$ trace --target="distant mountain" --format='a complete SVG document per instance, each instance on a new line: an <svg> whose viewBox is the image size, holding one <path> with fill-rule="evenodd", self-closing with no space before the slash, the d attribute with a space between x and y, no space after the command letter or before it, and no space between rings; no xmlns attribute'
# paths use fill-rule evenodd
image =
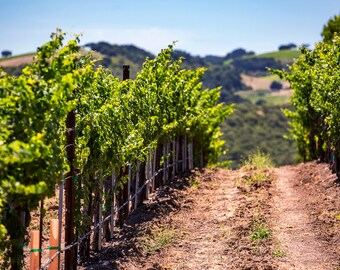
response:
<svg viewBox="0 0 340 270"><path fill-rule="evenodd" d="M298 56L298 51L287 50L258 55L253 52L240 48L232 51L224 56L218 56L210 55L202 57L192 55L184 51L176 50L173 53L173 58L177 59L180 57L184 58L183 64L183 68L190 69L201 67L205 67L207 70L203 78L203 83L204 87L209 88L222 87L221 94L221 100L227 103L240 101L234 94L237 91L250 89L242 81L241 73L253 76L262 76L268 74L267 67L276 68L284 68L288 64L292 62L293 58ZM96 55L102 59L96 64L109 68L117 78L122 78L122 65L130 65L130 76L133 80L141 69L142 65L146 58L155 58L153 54L133 45L117 45L104 42L90 43L83 45L84 49L88 49L96 51ZM0 59L0 66L7 72L14 75L20 74L22 68L25 64L19 66L15 66L8 65L8 61L14 58L20 63L20 56L16 56L8 59Z"/></svg>
<svg viewBox="0 0 340 270"><path fill-rule="evenodd" d="M223 65L227 58L211 55L203 57L191 55L192 54L179 50L175 50L173 53L173 59L184 58L183 64L183 68L190 69L202 67L208 68L203 78L203 84L205 88L214 88L222 85L221 96L221 100L229 103L235 100L234 92L239 90L248 89L242 82L241 74L240 70L237 70L232 66ZM114 45L104 42L86 44L84 47L100 53L102 60L97 63L111 69L114 75L120 77L122 76L122 65L130 65L130 72L131 78L135 78L142 65L146 58L153 58L154 55L137 47L130 45Z"/></svg>

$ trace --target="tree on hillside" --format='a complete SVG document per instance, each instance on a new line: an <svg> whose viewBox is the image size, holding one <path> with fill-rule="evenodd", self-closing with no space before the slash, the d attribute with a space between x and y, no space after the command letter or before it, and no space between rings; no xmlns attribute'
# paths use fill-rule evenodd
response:
<svg viewBox="0 0 340 270"><path fill-rule="evenodd" d="M239 58L247 54L246 50L242 48L238 48L227 54L225 58L226 60L231 59Z"/></svg>
<svg viewBox="0 0 340 270"><path fill-rule="evenodd" d="M282 88L282 83L281 83L277 81L273 81L270 86L270 89L274 91L281 90Z"/></svg>
<svg viewBox="0 0 340 270"><path fill-rule="evenodd" d="M290 44L280 45L278 49L281 51L282 50L288 50L295 49L297 48L296 44L292 43L288 43Z"/></svg>
<svg viewBox="0 0 340 270"><path fill-rule="evenodd" d="M232 59L243 58L241 57L245 56L255 55L255 52L251 51L247 52L246 50L242 48L237 48L239 49L236 49L226 55L224 59L227 60Z"/></svg>
<svg viewBox="0 0 340 270"><path fill-rule="evenodd" d="M321 35L323 37L323 41L327 42L331 41L335 34L338 33L339 36L340 34L340 15L336 15L332 18L331 18L323 28Z"/></svg>
<svg viewBox="0 0 340 270"><path fill-rule="evenodd" d="M12 52L8 50L3 50L1 53L2 57L10 57L12 54Z"/></svg>

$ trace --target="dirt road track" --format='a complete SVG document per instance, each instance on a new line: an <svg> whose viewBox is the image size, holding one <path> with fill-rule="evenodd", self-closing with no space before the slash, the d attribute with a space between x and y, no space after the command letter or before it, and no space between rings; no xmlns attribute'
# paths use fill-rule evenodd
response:
<svg viewBox="0 0 340 270"><path fill-rule="evenodd" d="M151 203L133 215L123 232L125 236L118 237L80 269L198 269L321 269L340 269L340 188L325 164L307 163L294 166L283 167L266 172L270 179L274 175L273 180L250 186L241 183L246 177L244 171L230 171L220 169L190 178L191 185L170 186L168 195L162 197L158 203ZM145 246L145 239L149 239L158 228L162 228L162 234L171 233L169 244L149 252ZM259 225L270 230L269 238L256 240L250 238Z"/></svg>
<svg viewBox="0 0 340 270"><path fill-rule="evenodd" d="M333 269L337 266L336 255L332 253L333 247L329 245L327 239L323 238L313 226L312 216L311 214L313 210L308 206L312 202L319 205L318 200L323 199L321 194L314 192L310 193L307 186L312 183L314 171L310 171L309 177L306 177L304 167L300 165L296 167L283 167L276 170L277 178L274 184L273 191L275 195L273 198L271 214L273 224L272 228L273 234L282 247L287 253L287 257L285 261L280 264L280 269L326 269ZM319 204L321 207L320 212L330 211ZM322 230L322 226L318 229ZM321 175L318 175L319 180Z"/></svg>

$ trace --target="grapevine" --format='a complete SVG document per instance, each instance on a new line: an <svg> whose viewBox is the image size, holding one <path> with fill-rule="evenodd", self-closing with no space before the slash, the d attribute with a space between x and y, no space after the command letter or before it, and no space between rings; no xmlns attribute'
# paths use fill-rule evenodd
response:
<svg viewBox="0 0 340 270"><path fill-rule="evenodd" d="M304 157L305 160L318 158L322 161L327 161L333 163L337 159L340 166L340 126L338 121L340 114L340 36L335 36L331 41L318 43L313 51L302 47L300 57L294 62L289 71L281 71L277 70L273 72L285 78L289 81L294 92L292 98L293 111L285 111L286 115L291 119L291 134L293 138L297 140L300 154ZM339 168L335 170L339 173Z"/></svg>
<svg viewBox="0 0 340 270"><path fill-rule="evenodd" d="M0 120L1 124L0 139L0 213L1 217L0 232L0 248L8 258L2 267L7 268L9 264L21 267L23 246L29 219L22 220L22 212L29 218L29 212L37 208L39 201L48 196L52 196L62 173L69 170L65 152L67 146L65 136L66 128L65 123L68 111L74 110L76 117L76 156L75 165L78 175L77 192L76 226L78 235L87 230L91 214L89 201L98 197L104 191L97 188L112 171L139 162L145 162L147 156L156 146L181 135L185 135L197 145L194 155L204 154L206 162L215 162L223 143L220 139L219 125L232 111L232 106L226 106L218 102L220 88L203 90L201 80L205 69L185 70L181 68L182 59L172 61L173 44L161 51L155 59L147 59L135 80L120 81L109 71L101 67L97 68L91 53L87 54L81 51L78 36L63 45L65 34L58 30L51 37L51 41L38 48L34 62L24 69L21 76L12 77L1 71L0 80ZM122 177L115 187L118 193L126 180ZM88 210L84 216L84 209Z"/></svg>

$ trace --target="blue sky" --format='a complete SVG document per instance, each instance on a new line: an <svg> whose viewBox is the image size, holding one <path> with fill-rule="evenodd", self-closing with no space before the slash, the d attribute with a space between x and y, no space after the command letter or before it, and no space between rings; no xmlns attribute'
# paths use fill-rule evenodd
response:
<svg viewBox="0 0 340 270"><path fill-rule="evenodd" d="M240 47L260 53L276 50L279 45L292 42L298 44L308 43L312 45L321 40L320 34L323 26L332 16L340 13L340 0L186 0L96 0L60 0L56 1L48 0L0 0L0 51L7 49L17 54L35 51L37 47L49 40L49 36L57 27L70 34L77 34L82 33L81 43L104 41L117 44L133 44L153 53L157 53L173 41L178 40L176 47L196 55L224 55L236 48Z"/></svg>

